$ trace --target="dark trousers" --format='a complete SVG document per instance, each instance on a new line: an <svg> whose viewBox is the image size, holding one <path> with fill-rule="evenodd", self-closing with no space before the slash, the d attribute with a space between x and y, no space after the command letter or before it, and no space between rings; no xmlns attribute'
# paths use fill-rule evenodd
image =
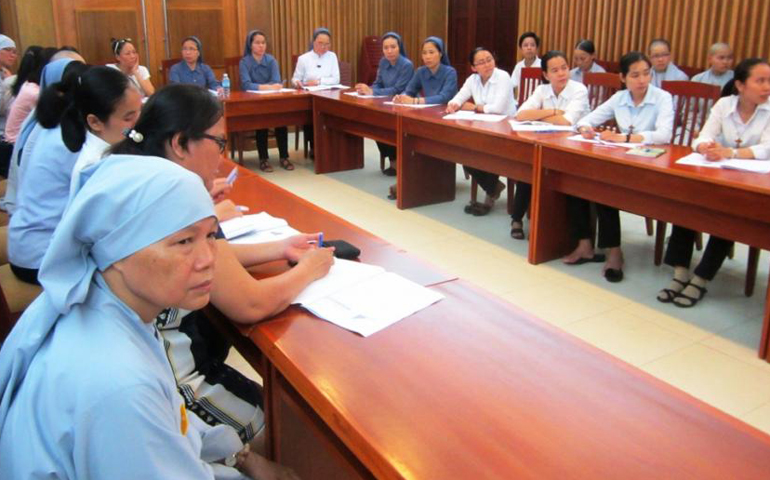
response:
<svg viewBox="0 0 770 480"><path fill-rule="evenodd" d="M9 173L9 168L13 150L14 147L14 143L9 143L3 140L0 140L0 176L7 178Z"/></svg>
<svg viewBox="0 0 770 480"><path fill-rule="evenodd" d="M23 282L36 285L40 285L38 278L38 269L32 269L16 266L12 264L9 264L12 271L17 278Z"/></svg>
<svg viewBox="0 0 770 480"><path fill-rule="evenodd" d="M488 195L494 195L497 184L499 180L499 176L488 172L470 167L465 167L469 174Z"/></svg>
<svg viewBox="0 0 770 480"><path fill-rule="evenodd" d="M397 160L397 147L384 143L380 142L376 142L379 150L382 157L386 157L390 159L391 162L395 163Z"/></svg>
<svg viewBox="0 0 770 480"><path fill-rule="evenodd" d="M529 209L531 198L531 184L523 182L516 182L513 210L511 217L512 221L522 223L524 217Z"/></svg>
<svg viewBox="0 0 770 480"><path fill-rule="evenodd" d="M314 132L313 125L311 124L307 124L303 126L303 131L304 137L308 142L312 150L314 146Z"/></svg>
<svg viewBox="0 0 770 480"><path fill-rule="evenodd" d="M618 209L595 203L596 207L598 220L598 248L608 248L619 247L621 238L620 223L619 213ZM590 202L581 198L568 196L567 201L567 208L568 220L572 237L576 240L587 239L591 239L591 225Z"/></svg>
<svg viewBox="0 0 770 480"><path fill-rule="evenodd" d="M288 149L288 131L287 127L277 127L274 129L279 153L279 158L289 158ZM260 160L266 160L269 158L268 149L268 129L261 129L256 131L256 140L259 157Z"/></svg>
<svg viewBox="0 0 770 480"><path fill-rule="evenodd" d="M690 268L696 233L695 231L674 225L665 256L664 262L673 267L681 267ZM735 242L711 235L709 239L700 262L694 270L694 274L704 279L711 281L714 277L732 248Z"/></svg>

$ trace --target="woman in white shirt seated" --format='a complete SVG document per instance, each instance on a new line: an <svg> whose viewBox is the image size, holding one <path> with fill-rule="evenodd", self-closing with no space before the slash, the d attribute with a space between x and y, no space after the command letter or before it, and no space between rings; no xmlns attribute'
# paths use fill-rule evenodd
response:
<svg viewBox="0 0 770 480"><path fill-rule="evenodd" d="M583 74L587 72L594 73L602 73L607 71L595 61L595 46L592 40L582 39L576 45L573 55L573 59L575 66L570 72L570 78L575 81L583 83Z"/></svg>
<svg viewBox="0 0 770 480"><path fill-rule="evenodd" d="M331 32L326 28L321 27L314 31L308 51L298 57L297 64L291 81L298 89L307 86L330 85L336 85L340 83L340 76L338 60L336 54L330 50L331 44ZM311 147L311 159L314 142L313 135L313 124L306 124L304 128L304 134Z"/></svg>
<svg viewBox="0 0 770 480"><path fill-rule="evenodd" d="M471 53L469 59L474 74L468 77L460 90L449 103L446 110L449 114L461 110L465 110L492 114L513 115L516 111L516 104L513 97L511 80L509 75L503 70L496 68L496 63L493 53L485 47L477 47ZM483 203L471 202L465 208L465 212L477 216L482 216L488 213L505 188L505 184L500 181L498 175L470 167L466 167L468 171L486 193L486 198Z"/></svg>
<svg viewBox="0 0 770 480"><path fill-rule="evenodd" d="M620 59L620 77L625 87L577 123L578 131L586 138L595 138L598 134L593 129L611 120L616 121L617 129L602 131L598 136L603 141L652 144L670 144L673 127L673 100L671 94L651 85L652 65L649 59L640 52L629 52ZM598 222L598 247L609 251L603 271L606 281L619 283L623 278L623 258L620 246L621 234L619 210L596 203ZM571 196L568 205L572 234L578 243L576 249L563 259L564 263L576 265L588 262L605 262L605 255L595 255L591 240L588 202Z"/></svg>
<svg viewBox="0 0 770 480"><path fill-rule="evenodd" d="M764 59L753 58L742 61L736 68L733 79L724 86L722 98L712 107L710 114L697 139L693 141L692 148L709 160L715 161L731 158L770 160L770 64ZM692 230L674 225L664 262L674 268L674 275L669 285L658 293L657 299L664 303L674 303L677 307L690 308L699 302L707 292L706 286L715 276L735 242L711 235L698 265L691 276L689 271L696 232Z"/></svg>
<svg viewBox="0 0 770 480"><path fill-rule="evenodd" d="M535 32L525 32L518 38L518 45L522 55L523 59L516 64L512 73L512 84L515 91L515 98L518 100L521 77L521 69L527 67L541 67L541 61L537 55L540 44L540 39Z"/></svg>
<svg viewBox="0 0 770 480"><path fill-rule="evenodd" d="M569 65L565 53L558 51L550 51L540 60L546 81L535 90L520 108L516 116L518 121L541 121L557 125L573 125L589 112L588 93L586 87L581 83L570 79ZM517 182L512 218L510 236L515 239L524 239L523 219L529 208L531 196L531 185L524 182Z"/></svg>
<svg viewBox="0 0 770 480"><path fill-rule="evenodd" d="M143 97L151 96L155 91L155 88L150 80L150 72L146 67L139 64L139 56L135 47L130 38L112 39L110 44L117 63L112 64L107 64L107 66L118 69L124 73L139 90Z"/></svg>

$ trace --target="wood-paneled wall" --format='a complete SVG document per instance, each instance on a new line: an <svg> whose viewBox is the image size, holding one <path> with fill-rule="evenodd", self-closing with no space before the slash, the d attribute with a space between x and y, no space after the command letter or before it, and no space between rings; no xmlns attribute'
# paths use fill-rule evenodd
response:
<svg viewBox="0 0 770 480"><path fill-rule="evenodd" d="M734 48L736 61L755 56L766 58L770 55L770 0L520 0L519 32L536 31L542 38L541 53L553 49L563 50L571 57L575 43L582 38L593 39L596 45L598 58L617 62L621 55L631 50L645 51L650 40L660 36L668 39L672 45L673 61L678 64L706 69L708 47L715 42L724 41Z"/></svg>
<svg viewBox="0 0 770 480"><path fill-rule="evenodd" d="M415 64L420 66L419 51L422 40L429 35L438 35L446 40L447 24L447 0L272 0L272 36L269 40L270 49L279 61L282 78L290 78L292 74L292 55L304 53L307 49L313 32L318 26L328 27L332 34L332 49L341 61L351 62L353 72L357 72L357 64L363 37L370 35L380 35L390 30L397 31L404 40L406 49Z"/></svg>

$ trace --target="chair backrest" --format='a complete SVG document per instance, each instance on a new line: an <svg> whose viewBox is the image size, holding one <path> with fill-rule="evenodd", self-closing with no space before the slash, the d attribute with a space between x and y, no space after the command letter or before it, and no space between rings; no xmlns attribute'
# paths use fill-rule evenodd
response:
<svg viewBox="0 0 770 480"><path fill-rule="evenodd" d="M162 60L162 85L168 84L168 74L171 67L182 60L181 58L172 58L170 59L166 59Z"/></svg>
<svg viewBox="0 0 770 480"><path fill-rule="evenodd" d="M673 133L671 143L681 145L689 145L691 139L697 136L697 132L705 122L712 107L720 97L721 90L719 86L697 82L683 81L662 81L662 89L670 93L674 98L674 106L675 112Z"/></svg>
<svg viewBox="0 0 770 480"><path fill-rule="evenodd" d="M600 73L586 72L583 76L583 84L588 88L588 93L590 110L593 110L606 101L619 90L623 87L618 74L612 73Z"/></svg>
<svg viewBox="0 0 770 480"><path fill-rule="evenodd" d="M363 40L360 57L358 65L358 78L360 82L370 85L375 81L380 60L383 56L381 39L377 36L366 36Z"/></svg>
<svg viewBox="0 0 770 480"><path fill-rule="evenodd" d="M225 63L225 71L230 79L231 87L231 91L240 91L240 79L239 66L242 56L235 56L233 57L227 57L224 59Z"/></svg>
<svg viewBox="0 0 770 480"><path fill-rule="evenodd" d="M620 73L619 62L615 62L595 59L594 61L602 67L609 73Z"/></svg>
<svg viewBox="0 0 770 480"><path fill-rule="evenodd" d="M343 61L339 61L340 81L341 84L347 86L353 86L353 82L352 67L350 62Z"/></svg>
<svg viewBox="0 0 770 480"><path fill-rule="evenodd" d="M526 100L543 81L542 70L540 67L525 67L521 69L521 76L519 86L518 103L520 107Z"/></svg>
<svg viewBox="0 0 770 480"><path fill-rule="evenodd" d="M699 68L680 65L677 65L679 69L683 71L686 75L691 78L699 73L703 72L706 69L702 68Z"/></svg>

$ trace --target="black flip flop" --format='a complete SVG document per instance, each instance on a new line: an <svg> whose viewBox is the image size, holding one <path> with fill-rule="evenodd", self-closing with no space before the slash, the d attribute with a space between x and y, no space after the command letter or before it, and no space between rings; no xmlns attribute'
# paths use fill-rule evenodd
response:
<svg viewBox="0 0 770 480"><path fill-rule="evenodd" d="M574 262L569 263L565 262L565 264L570 265L582 265L588 263L600 263L606 261L606 256L603 254L595 254L593 257L589 258L582 257L578 260Z"/></svg>

